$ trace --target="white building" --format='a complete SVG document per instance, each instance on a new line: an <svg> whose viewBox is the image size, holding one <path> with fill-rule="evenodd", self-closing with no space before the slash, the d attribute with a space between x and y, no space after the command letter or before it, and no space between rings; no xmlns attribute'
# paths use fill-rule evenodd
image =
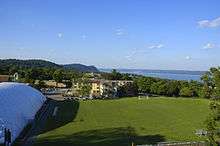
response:
<svg viewBox="0 0 220 146"><path fill-rule="evenodd" d="M41 107L46 100L45 96L42 94L37 90L31 87L24 84L18 83L0 83L0 142L1 144L4 140L4 128L10 129L12 137L12 141L14 141L19 135L23 129L28 123L29 122L34 119L35 115L37 112Z"/></svg>

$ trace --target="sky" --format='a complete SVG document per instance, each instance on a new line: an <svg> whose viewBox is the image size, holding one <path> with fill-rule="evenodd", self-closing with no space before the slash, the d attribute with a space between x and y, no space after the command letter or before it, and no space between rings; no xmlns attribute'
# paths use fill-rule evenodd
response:
<svg viewBox="0 0 220 146"><path fill-rule="evenodd" d="M119 68L142 69L185 70L207 70L211 67L220 66L220 0L0 0L0 59L7 59L11 58L22 59L43 59L61 64L78 63L89 65L94 65L100 68Z"/></svg>

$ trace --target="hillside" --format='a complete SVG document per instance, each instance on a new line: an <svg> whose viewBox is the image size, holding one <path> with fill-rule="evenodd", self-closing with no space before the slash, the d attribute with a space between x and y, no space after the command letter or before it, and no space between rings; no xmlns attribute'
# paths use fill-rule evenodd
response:
<svg viewBox="0 0 220 146"><path fill-rule="evenodd" d="M80 64L75 64L61 65L48 61L35 59L25 60L11 59L7 59L1 60L0 58L0 68L6 68L10 67L15 66L23 68L45 68L66 69L75 70L81 72L98 72L98 69L94 66L88 66Z"/></svg>
<svg viewBox="0 0 220 146"><path fill-rule="evenodd" d="M69 69L79 70L83 72L99 72L99 70L94 66L88 66L80 64L66 64L68 65L63 65L64 68Z"/></svg>
<svg viewBox="0 0 220 146"><path fill-rule="evenodd" d="M38 59L34 60L36 59L26 60L11 59L7 59L5 60L0 60L0 67L15 66L17 66L27 68L32 68L37 67L42 68L40 67L56 68L61 68L63 67L59 65L52 62L47 61L43 60L36 60Z"/></svg>

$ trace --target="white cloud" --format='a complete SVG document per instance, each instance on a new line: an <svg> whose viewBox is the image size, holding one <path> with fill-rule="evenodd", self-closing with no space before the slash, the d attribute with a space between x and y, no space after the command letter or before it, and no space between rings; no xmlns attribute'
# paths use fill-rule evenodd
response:
<svg viewBox="0 0 220 146"><path fill-rule="evenodd" d="M207 27L211 28L218 27L220 26L220 17L217 18L212 20L202 20L197 22L200 28L201 27Z"/></svg>
<svg viewBox="0 0 220 146"><path fill-rule="evenodd" d="M139 50L136 48L134 48L130 54L125 56L125 58L129 59L127 60L132 60L133 57L138 53L139 53Z"/></svg>
<svg viewBox="0 0 220 146"><path fill-rule="evenodd" d="M59 33L57 34L58 38L62 38L63 37L63 33Z"/></svg>
<svg viewBox="0 0 220 146"><path fill-rule="evenodd" d="M132 61L134 56L136 55L133 54L131 54L124 57L129 61Z"/></svg>
<svg viewBox="0 0 220 146"><path fill-rule="evenodd" d="M121 36L125 35L125 33L123 29L120 28L115 30L115 35L117 36Z"/></svg>
<svg viewBox="0 0 220 146"><path fill-rule="evenodd" d="M121 67L117 64L115 64L114 63L113 68L117 69Z"/></svg>
<svg viewBox="0 0 220 146"><path fill-rule="evenodd" d="M186 56L185 59L187 60L191 60L192 59L191 56Z"/></svg>
<svg viewBox="0 0 220 146"><path fill-rule="evenodd" d="M155 49L159 49L164 47L164 45L162 44L157 44L155 45L147 46L148 49L147 50L145 49L141 49L133 48L133 49L129 54L125 56L126 59L134 61L133 60L133 59L136 55L143 54L147 54L152 52L154 48Z"/></svg>
<svg viewBox="0 0 220 146"><path fill-rule="evenodd" d="M147 47L150 49L159 49L164 47L164 45L162 44L157 44L159 45L153 45Z"/></svg>
<svg viewBox="0 0 220 146"><path fill-rule="evenodd" d="M99 67L101 68L105 68L107 67L103 64L99 64Z"/></svg>
<svg viewBox="0 0 220 146"><path fill-rule="evenodd" d="M87 36L87 35L84 34L80 37L84 40L86 40Z"/></svg>
<svg viewBox="0 0 220 146"><path fill-rule="evenodd" d="M204 49L212 49L216 47L216 45L212 43L208 43L204 45L203 48Z"/></svg>
<svg viewBox="0 0 220 146"><path fill-rule="evenodd" d="M134 58L138 55L144 55L152 52L153 51L155 50L153 49L159 49L164 47L164 45L162 44L157 44L153 45L143 47L146 49L142 49L133 48L131 52L130 50L130 53L124 57L128 60L133 61L134 61ZM147 47L148 49L145 48Z"/></svg>
<svg viewBox="0 0 220 146"><path fill-rule="evenodd" d="M18 50L20 51L24 51L26 49L23 47L19 47Z"/></svg>

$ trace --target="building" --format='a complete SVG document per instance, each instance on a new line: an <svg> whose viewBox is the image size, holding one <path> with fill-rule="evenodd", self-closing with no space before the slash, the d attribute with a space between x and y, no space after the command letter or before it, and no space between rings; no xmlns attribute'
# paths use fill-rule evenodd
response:
<svg viewBox="0 0 220 146"><path fill-rule="evenodd" d="M122 86L130 84L133 84L133 81L127 80L116 80L115 82L118 86Z"/></svg>
<svg viewBox="0 0 220 146"><path fill-rule="evenodd" d="M4 129L6 128L10 130L11 132L11 136L12 142L16 139L27 124L35 118L35 115L41 107L46 100L46 97L37 90L31 87L21 83L12 83L6 82L8 83L0 83L0 144L5 141L4 140Z"/></svg>
<svg viewBox="0 0 220 146"><path fill-rule="evenodd" d="M90 79L87 84L90 84L91 88L90 95L90 97L101 98L112 98L117 97L118 92L118 88L129 84L133 84L133 81L121 80L113 80L95 79ZM77 81L73 83L73 90L72 88L73 95L78 96L79 96L79 94L78 92L84 83Z"/></svg>
<svg viewBox="0 0 220 146"><path fill-rule="evenodd" d="M113 98L117 96L117 89L118 87L116 86L118 85L111 81L105 80L104 80L100 86L100 92L102 96L103 97L108 98L109 97L113 97Z"/></svg>
<svg viewBox="0 0 220 146"><path fill-rule="evenodd" d="M101 90L100 85L101 87L101 81L99 80L94 80L92 81L91 79L91 94L89 94L93 97L100 97L101 95Z"/></svg>
<svg viewBox="0 0 220 146"><path fill-rule="evenodd" d="M66 88L66 84L62 83L57 83L57 82L53 80L48 80L50 81L45 81L45 85L49 87L60 88Z"/></svg>
<svg viewBox="0 0 220 146"><path fill-rule="evenodd" d="M9 75L0 75L0 82L8 82L10 77Z"/></svg>

